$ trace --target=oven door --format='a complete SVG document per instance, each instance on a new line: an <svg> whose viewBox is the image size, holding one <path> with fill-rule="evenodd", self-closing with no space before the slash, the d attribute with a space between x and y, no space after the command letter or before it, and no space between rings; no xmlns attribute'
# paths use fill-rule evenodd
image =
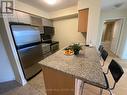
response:
<svg viewBox="0 0 127 95"><path fill-rule="evenodd" d="M51 45L51 51L53 52L57 52L55 51L59 50L59 43L56 43Z"/></svg>

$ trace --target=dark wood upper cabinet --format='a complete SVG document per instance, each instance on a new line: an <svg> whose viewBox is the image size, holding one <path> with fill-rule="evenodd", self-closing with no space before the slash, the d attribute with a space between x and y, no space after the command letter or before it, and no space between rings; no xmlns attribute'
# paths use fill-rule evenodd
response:
<svg viewBox="0 0 127 95"><path fill-rule="evenodd" d="M78 17L79 21L78 19L78 32L87 32L88 20L89 9L88 8L86 9L79 10Z"/></svg>

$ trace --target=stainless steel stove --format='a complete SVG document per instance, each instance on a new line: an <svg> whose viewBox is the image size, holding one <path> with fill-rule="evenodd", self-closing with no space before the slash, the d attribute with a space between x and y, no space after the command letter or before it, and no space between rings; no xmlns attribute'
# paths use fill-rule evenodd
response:
<svg viewBox="0 0 127 95"><path fill-rule="evenodd" d="M59 42L57 41L52 41L52 39L50 35L42 35L42 43L49 44L50 44L50 50L52 53L57 51L58 49L59 51Z"/></svg>

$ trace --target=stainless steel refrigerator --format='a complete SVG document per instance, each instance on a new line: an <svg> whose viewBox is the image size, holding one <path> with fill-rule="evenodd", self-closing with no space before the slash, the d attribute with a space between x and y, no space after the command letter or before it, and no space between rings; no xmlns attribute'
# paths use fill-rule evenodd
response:
<svg viewBox="0 0 127 95"><path fill-rule="evenodd" d="M10 26L12 34L14 41L17 51L21 65L25 76L27 80L31 79L33 77L41 71L41 67L38 63L39 61L43 59L42 48L41 43L40 32L38 28L38 27L33 26L25 24L22 24L10 23Z"/></svg>

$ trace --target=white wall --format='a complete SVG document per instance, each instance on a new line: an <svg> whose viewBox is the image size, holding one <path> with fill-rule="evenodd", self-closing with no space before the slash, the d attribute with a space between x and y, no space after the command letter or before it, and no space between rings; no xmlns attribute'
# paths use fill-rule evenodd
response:
<svg viewBox="0 0 127 95"><path fill-rule="evenodd" d="M123 50L122 59L127 59L127 38L126 36L125 43ZM127 36L127 33L126 34Z"/></svg>
<svg viewBox="0 0 127 95"><path fill-rule="evenodd" d="M115 21L115 22L113 30L113 34L112 37L111 46L110 50L115 54L117 54L118 50L119 39L121 35L121 29L123 25L123 20L119 20ZM119 55L119 54L118 53L118 55Z"/></svg>
<svg viewBox="0 0 127 95"><path fill-rule="evenodd" d="M50 17L49 13L44 11L45 10L41 10L37 8L36 8L33 6L31 6L22 2L18 0L15 0L15 9L16 9L27 12L33 14L43 17L47 18L51 18Z"/></svg>
<svg viewBox="0 0 127 95"><path fill-rule="evenodd" d="M118 10L120 11L116 10L108 10L106 11L101 11L101 14L99 24L99 28L98 37L99 35L98 40L98 44L102 43L101 42L101 37L103 30L102 32L103 28L103 25L105 20L113 19L126 18L127 14L125 11L122 11Z"/></svg>
<svg viewBox="0 0 127 95"><path fill-rule="evenodd" d="M53 12L47 12L43 10L41 10L37 8L35 8L35 7L24 3L18 0L14 0L15 2L15 7L14 8L19 10L27 12L33 14L43 17L50 19L52 19L60 17L69 15L78 14L78 10L77 5L73 6L63 9L58 10Z"/></svg>
<svg viewBox="0 0 127 95"><path fill-rule="evenodd" d="M120 39L120 43L118 47L117 55L121 58L123 59L127 59L127 18L125 18L124 21L123 27Z"/></svg>
<svg viewBox="0 0 127 95"><path fill-rule="evenodd" d="M60 43L60 48L62 48L72 43L78 42L82 42L85 43L85 39L84 35L80 32L78 32L78 18L68 18L70 19L65 19L54 21L53 24L55 28L55 34L53 38L53 40L59 41Z"/></svg>
<svg viewBox="0 0 127 95"><path fill-rule="evenodd" d="M101 0L95 0L97 1L89 0L78 0L78 7L79 11L81 9L89 8L89 11L88 24L87 37L86 42L88 45L91 41L91 45L92 44L96 46L97 40L98 34L97 36L99 25L98 26L99 22L100 14L101 4Z"/></svg>
<svg viewBox="0 0 127 95"><path fill-rule="evenodd" d="M1 38L1 34L0 36L0 83L3 82L10 81L15 79L13 71L8 58L7 54L5 50L5 48L3 44L3 42ZM1 31L0 30L0 32L1 32Z"/></svg>
<svg viewBox="0 0 127 95"><path fill-rule="evenodd" d="M91 43L96 46L97 40L98 27L99 21L101 4L101 0L96 0L96 2L93 2L93 0L79 0L78 2L78 6L75 6L61 10L54 12L50 13L52 14L52 18L56 18L59 17L73 14L77 14L78 12L78 10L85 9L85 8L89 8L89 13L88 24L87 39L86 37L87 41L87 45L88 44L91 42ZM69 43L78 42L85 42L85 38L82 33L76 31L78 31L78 18L71 18L73 19L69 18L71 19L66 19L55 21L53 22L54 26L56 29L56 33L54 37L54 40L56 40L60 41L60 46L61 48L69 44Z"/></svg>
<svg viewBox="0 0 127 95"><path fill-rule="evenodd" d="M75 14L78 14L78 10L77 6L74 6L67 8L56 11L50 13L51 16L49 17L52 19L61 17Z"/></svg>
<svg viewBox="0 0 127 95"><path fill-rule="evenodd" d="M99 45L101 42L102 35L103 29L103 25L105 20L114 19L124 19L123 27L121 32L120 43L118 47L118 49L117 53L120 58L125 59L124 55L127 55L122 53L126 53L125 49L124 51L125 45L125 44L127 36L126 37L127 33L127 30L126 32L127 29L126 29L127 25L126 21L127 23L127 15L126 10L107 10L105 11L101 11L100 21L99 26L98 36L97 43L98 41L97 45Z"/></svg>
<svg viewBox="0 0 127 95"><path fill-rule="evenodd" d="M19 60L16 50L13 39L11 33L7 17L8 16L4 15L3 14L4 18L2 16L0 19L0 26L1 24L0 29L1 37L3 41L3 43L5 47L6 53L7 51L8 58L10 62L14 72L15 78L15 80L23 85L27 84L26 83L26 80L22 71Z"/></svg>

